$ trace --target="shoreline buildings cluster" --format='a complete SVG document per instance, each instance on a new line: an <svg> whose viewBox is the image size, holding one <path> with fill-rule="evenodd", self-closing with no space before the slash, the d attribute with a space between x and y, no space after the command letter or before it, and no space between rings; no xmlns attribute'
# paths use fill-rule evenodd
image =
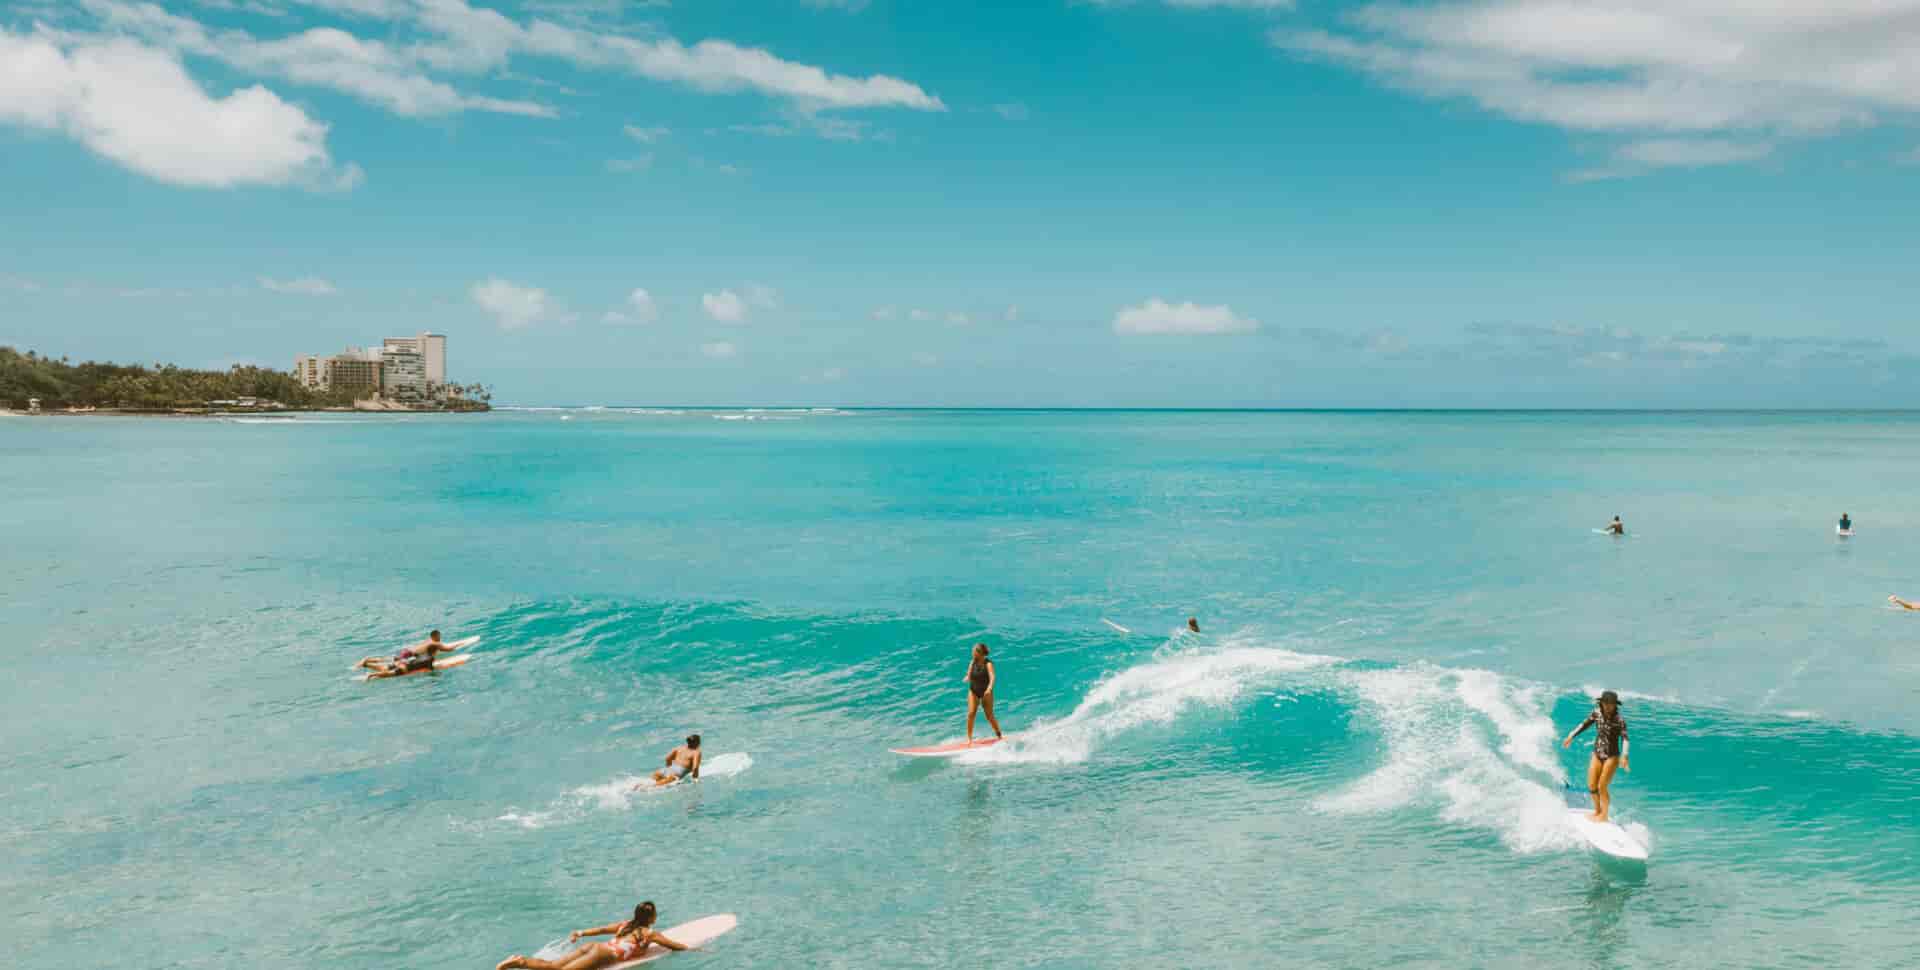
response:
<svg viewBox="0 0 1920 970"><path fill-rule="evenodd" d="M459 389L448 385L446 367L446 335L423 331L411 337L387 337L379 348L350 347L343 353L327 356L308 354L296 356L292 375L307 389L323 391L351 391L355 396L406 404L424 404L445 401L450 392L458 397Z"/></svg>

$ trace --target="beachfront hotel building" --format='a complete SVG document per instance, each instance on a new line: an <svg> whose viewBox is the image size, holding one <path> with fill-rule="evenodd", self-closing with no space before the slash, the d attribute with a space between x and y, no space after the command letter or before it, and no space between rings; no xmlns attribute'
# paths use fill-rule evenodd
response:
<svg viewBox="0 0 1920 970"><path fill-rule="evenodd" d="M401 401L424 401L444 396L446 380L446 337L442 334L422 332L412 337L388 337L379 348L348 348L344 353L333 355L298 355L294 361L293 375L306 388L316 390L351 390L357 395L378 396Z"/></svg>

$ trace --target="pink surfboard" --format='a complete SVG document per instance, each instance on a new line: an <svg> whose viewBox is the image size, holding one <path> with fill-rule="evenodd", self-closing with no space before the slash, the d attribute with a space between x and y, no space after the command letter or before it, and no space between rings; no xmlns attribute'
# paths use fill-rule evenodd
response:
<svg viewBox="0 0 1920 970"><path fill-rule="evenodd" d="M961 741L938 745L929 746L888 749L893 753L906 756L944 758L957 756L968 751L991 746L1000 742L1000 738L975 739L971 744Z"/></svg>

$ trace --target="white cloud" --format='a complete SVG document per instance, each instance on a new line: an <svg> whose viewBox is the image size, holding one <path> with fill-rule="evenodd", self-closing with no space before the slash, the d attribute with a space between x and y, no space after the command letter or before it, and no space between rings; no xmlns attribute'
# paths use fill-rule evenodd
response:
<svg viewBox="0 0 1920 970"><path fill-rule="evenodd" d="M1634 177L1665 168L1697 168L1745 163L1765 158L1773 153L1775 145L1765 142L1748 142L1720 139L1651 139L1625 143L1613 152L1611 162L1604 166L1576 171L1568 174L1568 181L1582 182Z"/></svg>
<svg viewBox="0 0 1920 970"><path fill-rule="evenodd" d="M629 124L623 127L623 131L630 139L649 144L654 143L666 137L671 133L669 128L658 126L647 127L637 126Z"/></svg>
<svg viewBox="0 0 1920 970"><path fill-rule="evenodd" d="M659 307L653 296L645 288L636 288L629 295L624 309L608 310L602 317L602 322L612 324L644 324L656 322L659 317Z"/></svg>
<svg viewBox="0 0 1920 970"><path fill-rule="evenodd" d="M171 54L125 39L64 43L45 35L19 35L0 29L0 122L63 132L99 155L159 181L190 187L227 187L252 184L297 185L319 189L352 187L362 178L358 167L335 165L325 144L328 127L258 84L217 98L203 89Z"/></svg>
<svg viewBox="0 0 1920 970"><path fill-rule="evenodd" d="M1020 307L1017 305L1008 305L1003 314L1003 319L1008 322L1016 322L1020 317Z"/></svg>
<svg viewBox="0 0 1920 970"><path fill-rule="evenodd" d="M279 280L267 277L258 278L259 287L272 292L293 295L318 296L330 296L338 293L338 289L330 281L317 277L309 276L285 280Z"/></svg>
<svg viewBox="0 0 1920 970"><path fill-rule="evenodd" d="M887 305L878 307L871 311L871 315L872 319L882 321L890 321L896 318L898 314L897 308L891 305Z"/></svg>
<svg viewBox="0 0 1920 970"><path fill-rule="evenodd" d="M604 163L605 170L613 173L627 174L645 171L650 168L654 160L654 153L646 153L635 157L610 159Z"/></svg>
<svg viewBox="0 0 1920 970"><path fill-rule="evenodd" d="M725 359L737 356L738 348L734 342L728 341L717 341L702 344L699 349L704 356L716 359Z"/></svg>
<svg viewBox="0 0 1920 970"><path fill-rule="evenodd" d="M913 321L920 322L927 322L935 319L935 315L932 311L916 308L908 311L908 318Z"/></svg>
<svg viewBox="0 0 1920 970"><path fill-rule="evenodd" d="M1226 305L1205 306L1192 303L1171 304L1156 298L1139 305L1126 307L1117 312L1112 325L1115 332L1126 334L1221 334L1249 332L1259 328L1258 320L1237 315Z"/></svg>
<svg viewBox="0 0 1920 970"><path fill-rule="evenodd" d="M547 292L540 288L520 285L504 279L494 277L473 285L469 294L479 307L494 317L501 328L507 330L520 329L556 316L557 312Z"/></svg>
<svg viewBox="0 0 1920 970"><path fill-rule="evenodd" d="M1679 134L1739 136L1740 143L1756 144L1771 136L1820 134L1908 115L1920 106L1920 0L1826 0L1817 4L1760 0L1455 0L1418 6L1379 3L1360 8L1340 32L1282 29L1271 34L1273 44L1295 54L1348 66L1395 87L1434 97L1467 99L1498 115L1585 132L1615 133L1642 140ZM1745 157L1697 164L1729 164L1766 155L1754 148Z"/></svg>
<svg viewBox="0 0 1920 970"><path fill-rule="evenodd" d="M702 308L712 320L724 323L738 323L744 321L748 313L747 302L731 290L722 290L717 293L707 293L702 296Z"/></svg>

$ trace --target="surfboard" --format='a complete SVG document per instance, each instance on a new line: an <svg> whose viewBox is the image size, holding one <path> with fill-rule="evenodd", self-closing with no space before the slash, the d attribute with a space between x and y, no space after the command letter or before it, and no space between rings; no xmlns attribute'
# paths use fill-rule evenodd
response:
<svg viewBox="0 0 1920 970"><path fill-rule="evenodd" d="M739 922L735 914L716 914L662 930L661 934L676 942L691 947L700 947L736 928ZM654 961L676 952L665 948L651 945L636 959L611 965L608 970L624 970Z"/></svg>
<svg viewBox="0 0 1920 970"><path fill-rule="evenodd" d="M891 753L912 757L951 758L970 751L992 746L1000 742L1001 738L975 739L970 745L966 740L937 745L927 746L889 749Z"/></svg>
<svg viewBox="0 0 1920 970"><path fill-rule="evenodd" d="M1133 631L1109 619L1102 617L1101 622L1113 629L1124 634L1131 634Z"/></svg>
<svg viewBox="0 0 1920 970"><path fill-rule="evenodd" d="M469 652L463 652L436 661L433 667L413 671L395 676L404 677L424 673L438 672L464 665L471 660L474 654ZM363 681L374 679L370 671L359 679ZM395 679L394 676L380 679Z"/></svg>
<svg viewBox="0 0 1920 970"><path fill-rule="evenodd" d="M1839 537L1852 537L1854 531L1850 529L1844 529L1836 525L1835 533Z"/></svg>
<svg viewBox="0 0 1920 970"><path fill-rule="evenodd" d="M1605 535L1616 535L1624 537L1625 533L1614 533L1611 529L1603 528L1595 528L1591 530L1594 534Z"/></svg>
<svg viewBox="0 0 1920 970"><path fill-rule="evenodd" d="M1613 821L1597 822L1588 818L1590 808L1567 808L1568 823L1596 850L1614 858L1645 862L1649 857L1648 849L1637 841L1623 828Z"/></svg>

